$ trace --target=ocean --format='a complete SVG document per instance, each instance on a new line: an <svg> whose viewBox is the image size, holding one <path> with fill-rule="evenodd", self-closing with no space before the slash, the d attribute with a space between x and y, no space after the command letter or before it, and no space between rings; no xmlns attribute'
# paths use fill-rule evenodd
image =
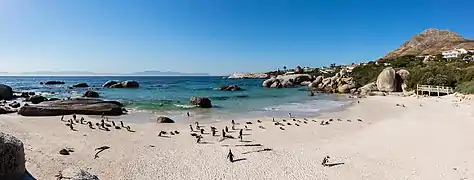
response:
<svg viewBox="0 0 474 180"><path fill-rule="evenodd" d="M267 116L280 117L288 116L290 112L294 117L313 116L323 111L337 109L350 101L341 96L316 93L313 97L308 96L305 87L274 89L261 87L263 79L227 79L215 76L191 77L165 77L161 76L153 77L149 76L145 77L133 76L121 77L117 76L109 77L97 76L79 77L65 76L61 77L57 76L50 77L42 76L6 76L0 78L0 83L11 86L16 91L33 91L39 93L48 98L54 97L59 98L80 97L88 88L68 88L76 83L86 83L104 99L117 100L125 104L130 113L165 115L175 119L184 119L189 111L193 116L208 119L218 120L225 119L238 119ZM140 89L129 89L101 88L102 84L109 80L134 80L140 82ZM198 96L210 98L214 107L210 109L201 109L188 105L189 97ZM213 89L222 85L237 85L244 89L243 91L219 91ZM40 81L57 80L67 82L63 85L40 85Z"/></svg>

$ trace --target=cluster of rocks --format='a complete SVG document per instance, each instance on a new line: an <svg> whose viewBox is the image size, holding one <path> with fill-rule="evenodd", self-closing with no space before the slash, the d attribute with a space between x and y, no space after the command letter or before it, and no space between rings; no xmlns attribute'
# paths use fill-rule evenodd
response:
<svg viewBox="0 0 474 180"><path fill-rule="evenodd" d="M330 93L352 93L356 92L357 88L357 84L356 83L353 79L352 77L347 77L346 74L345 70L341 70L340 72L335 74L333 77L329 77L325 78L321 76L316 77L314 81L308 84L308 88L309 87L317 91L320 91Z"/></svg>
<svg viewBox="0 0 474 180"><path fill-rule="evenodd" d="M218 88L216 88L216 90L227 91L240 91L243 89L236 85L223 85Z"/></svg>
<svg viewBox="0 0 474 180"><path fill-rule="evenodd" d="M313 81L313 77L311 75L305 74L293 74L291 75L280 75L276 77L273 77L264 81L263 81L262 85L263 87L272 88L288 88L296 86L294 85L299 85L304 82L308 82Z"/></svg>
<svg viewBox="0 0 474 180"><path fill-rule="evenodd" d="M131 80L119 82L120 81L116 81L110 80L112 81L108 81L103 84L102 87L109 88L137 88L139 87L139 83L136 81L131 81Z"/></svg>

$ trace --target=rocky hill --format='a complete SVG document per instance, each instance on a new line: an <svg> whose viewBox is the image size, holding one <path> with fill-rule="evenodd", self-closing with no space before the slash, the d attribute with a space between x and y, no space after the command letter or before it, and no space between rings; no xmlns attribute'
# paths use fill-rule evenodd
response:
<svg viewBox="0 0 474 180"><path fill-rule="evenodd" d="M390 52L381 58L386 59L400 56L409 55L419 55L428 54L433 55L441 53L441 51L448 50L455 48L474 49L474 40L464 38L456 33L452 32L448 30L440 30L431 28L424 31L414 36L399 47L395 50Z"/></svg>

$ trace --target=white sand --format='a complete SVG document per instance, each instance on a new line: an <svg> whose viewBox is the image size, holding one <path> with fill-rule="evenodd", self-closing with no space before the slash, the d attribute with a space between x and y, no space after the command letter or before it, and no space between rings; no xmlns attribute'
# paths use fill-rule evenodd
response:
<svg viewBox="0 0 474 180"><path fill-rule="evenodd" d="M24 142L27 159L27 168L37 179L54 179L54 175L64 168L70 166L77 166L99 176L100 179L273 179L372 179L376 180L387 179L446 179L453 180L474 178L474 128L473 109L470 101L465 101L454 107L454 95L443 98L429 98L419 99L412 97L369 97L341 112L326 113L319 117L317 123L310 121L317 118L308 118L308 124L301 123L297 128L291 119L292 126L285 126L286 130L281 130L266 118L261 125L255 119L251 120L254 124L248 125L251 131L244 131L244 139L253 142L241 143L236 138L218 142L220 138L204 135L203 141L209 144L197 144L195 138L190 135L188 124L158 124L152 122L148 124L130 124L136 133L113 129L109 132L90 129L86 126L76 125L77 131L72 131L57 117L27 118L14 115L0 116L0 131L15 135ZM330 163L342 162L346 164L332 167L321 167L322 158L327 155L331 156ZM181 134L166 138L156 136L160 130L179 130ZM225 158L230 147L237 159L246 158L237 162L231 163ZM98 159L94 159L94 149L105 145L112 147L100 154ZM66 147L74 148L75 152L68 156L59 155L59 150ZM211 125L218 128L219 136L224 125L230 126L230 122L218 122ZM253 144L262 143L265 147L234 147L235 144ZM326 126L319 125L320 120L333 118L334 122ZM269 147L274 151L243 153L258 150ZM238 128L242 128L245 122L239 122ZM208 133L210 125L206 124L205 128ZM395 107L397 103L407 107ZM356 118L362 118L364 122L358 122ZM237 138L237 130L232 135ZM263 125L265 130L257 127ZM227 148L222 145L232 145ZM338 117L344 121L337 121Z"/></svg>

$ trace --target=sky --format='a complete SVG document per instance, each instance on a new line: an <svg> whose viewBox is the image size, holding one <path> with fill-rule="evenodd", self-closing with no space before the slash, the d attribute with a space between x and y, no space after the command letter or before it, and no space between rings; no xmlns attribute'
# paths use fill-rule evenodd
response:
<svg viewBox="0 0 474 180"><path fill-rule="evenodd" d="M401 0L395 1L373 0L198 0L33 0L0 0L0 72L63 71L88 71L100 73L125 73L149 70L206 73L214 75L226 75L235 72L262 72L284 67L306 66L315 67L327 65L332 63L347 64L375 60L397 47L414 35L428 28L448 29L469 38L474 38L474 23L470 23L473 12L474 1L456 1L456 4L438 0Z"/></svg>

